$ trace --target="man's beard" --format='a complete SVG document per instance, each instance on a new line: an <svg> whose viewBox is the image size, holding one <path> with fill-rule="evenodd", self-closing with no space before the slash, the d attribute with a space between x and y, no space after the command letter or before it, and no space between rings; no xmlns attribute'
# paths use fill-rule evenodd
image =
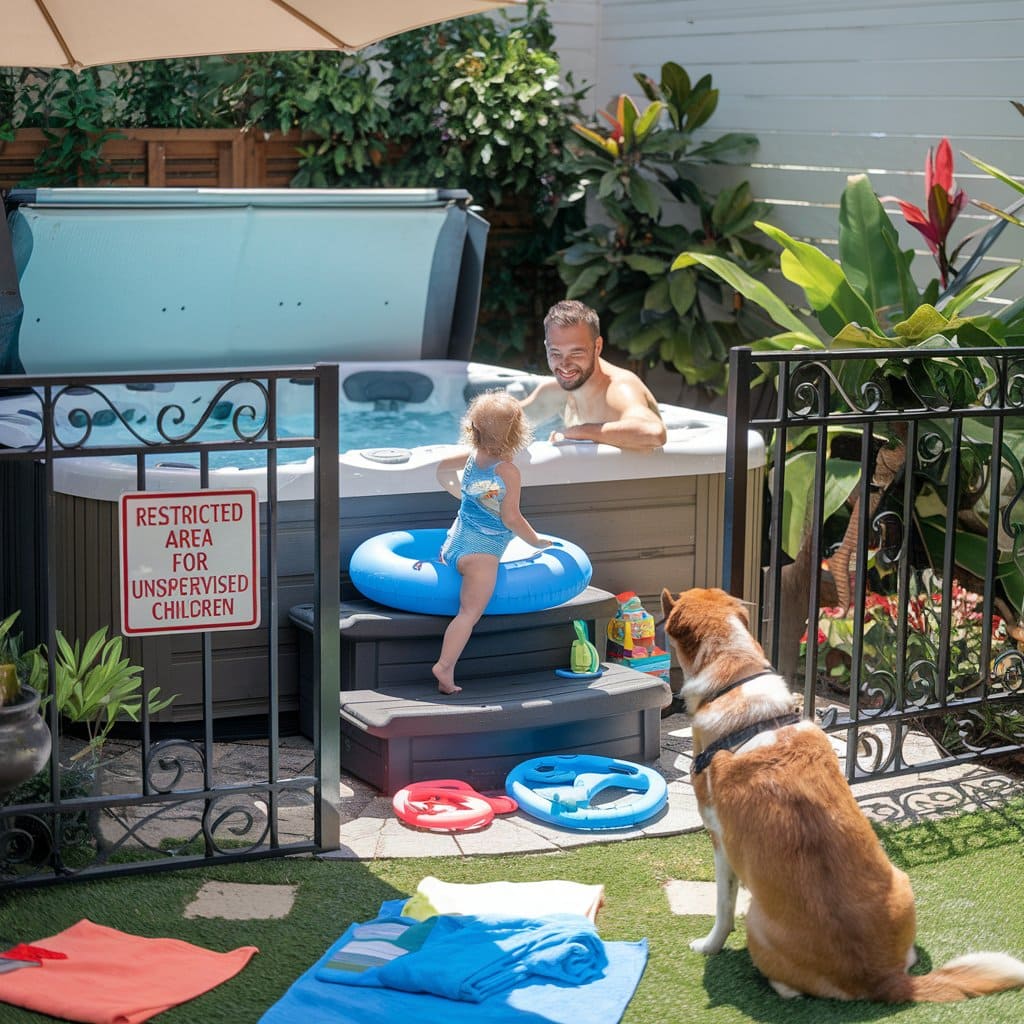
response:
<svg viewBox="0 0 1024 1024"><path fill-rule="evenodd" d="M567 381L563 379L556 374L555 376L561 388L566 391L573 391L578 389L584 385L591 377L595 368L596 358L586 367L580 367L580 371L578 375L571 380Z"/></svg>

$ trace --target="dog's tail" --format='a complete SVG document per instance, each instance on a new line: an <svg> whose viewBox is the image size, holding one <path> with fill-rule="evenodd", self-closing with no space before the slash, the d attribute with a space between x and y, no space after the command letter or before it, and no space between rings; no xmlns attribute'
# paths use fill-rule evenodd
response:
<svg viewBox="0 0 1024 1024"><path fill-rule="evenodd" d="M888 1002L952 1002L995 993L1024 986L1024 962L1002 953L984 952L958 957L926 975L914 975L900 974L887 982L881 998Z"/></svg>

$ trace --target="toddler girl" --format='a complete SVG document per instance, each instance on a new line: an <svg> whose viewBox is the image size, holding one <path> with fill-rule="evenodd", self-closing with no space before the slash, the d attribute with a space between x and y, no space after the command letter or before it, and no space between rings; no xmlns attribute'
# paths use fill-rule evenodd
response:
<svg viewBox="0 0 1024 1024"><path fill-rule="evenodd" d="M441 693L452 694L462 689L454 683L455 665L493 593L501 556L514 535L537 548L547 547L552 542L538 536L519 509L521 474L511 459L532 440L532 430L517 400L501 390L479 394L470 404L462 422L462 439L471 449L467 459L463 453L440 462L437 473L440 484L461 500L459 512L440 551L441 562L455 567L462 577L459 611L446 629L439 658L432 670ZM461 484L456 470L463 468Z"/></svg>

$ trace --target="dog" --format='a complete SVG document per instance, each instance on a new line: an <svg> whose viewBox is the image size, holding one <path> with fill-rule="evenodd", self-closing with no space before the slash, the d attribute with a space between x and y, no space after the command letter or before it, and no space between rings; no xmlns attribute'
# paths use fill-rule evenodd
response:
<svg viewBox="0 0 1024 1024"><path fill-rule="evenodd" d="M694 761L691 776L701 816L712 838L717 889L715 925L707 935L691 943L691 949L709 955L719 953L733 928L738 885L741 881L752 896L746 918L748 948L753 962L781 997L804 995L885 1002L950 1002L1024 986L1024 962L1002 953L978 953L960 957L923 976L907 973L916 961L914 896L907 875L891 863L852 794L824 730L795 711L795 699L784 679L773 670L750 630L745 604L720 589L694 589L674 596L666 589L661 593L666 632L684 674L682 694L692 719Z"/></svg>

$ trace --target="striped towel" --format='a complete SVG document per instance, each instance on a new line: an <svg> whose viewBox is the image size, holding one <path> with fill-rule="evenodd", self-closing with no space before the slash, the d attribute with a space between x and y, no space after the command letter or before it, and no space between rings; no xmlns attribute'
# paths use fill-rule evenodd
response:
<svg viewBox="0 0 1024 1024"><path fill-rule="evenodd" d="M354 925L348 940L337 949L326 963L321 966L321 970L331 975L322 979L342 981L359 985L358 977L370 970L383 967L398 957L420 949L437 922L437 917L433 917L424 922L403 918L379 919L363 924Z"/></svg>

